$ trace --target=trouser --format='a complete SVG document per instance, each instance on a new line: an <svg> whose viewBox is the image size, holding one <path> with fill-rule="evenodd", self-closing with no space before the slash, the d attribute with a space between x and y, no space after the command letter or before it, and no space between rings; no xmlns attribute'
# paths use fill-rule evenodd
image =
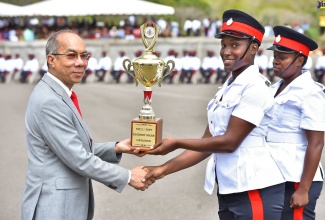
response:
<svg viewBox="0 0 325 220"><path fill-rule="evenodd" d="M223 84L227 79L228 73L223 69L218 68L217 71L217 77L215 83L218 83L221 78L221 83Z"/></svg>
<svg viewBox="0 0 325 220"><path fill-rule="evenodd" d="M117 83L121 82L120 81L120 79L121 75L125 72L122 70L113 70L112 69L111 74L116 82Z"/></svg>
<svg viewBox="0 0 325 220"><path fill-rule="evenodd" d="M219 210L218 212L220 220L280 220L283 207L285 183L280 184L261 189L247 191L239 193L227 194L222 195L218 193Z"/></svg>
<svg viewBox="0 0 325 220"><path fill-rule="evenodd" d="M201 75L202 75L204 79L204 83L208 84L209 82L210 84L210 78L214 73L216 71L211 68L205 69L201 67L200 69Z"/></svg>
<svg viewBox="0 0 325 220"><path fill-rule="evenodd" d="M27 77L32 73L29 71L22 71L20 77L20 82L26 82Z"/></svg>
<svg viewBox="0 0 325 220"><path fill-rule="evenodd" d="M107 72L108 71L102 68L100 69L99 69L95 71L95 75L97 76L98 80L99 81L103 81L105 76Z"/></svg>
<svg viewBox="0 0 325 220"><path fill-rule="evenodd" d="M179 81L180 81L180 83L192 83L192 77L195 73L197 71L193 70L188 70L182 69ZM186 79L186 82L185 81Z"/></svg>
<svg viewBox="0 0 325 220"><path fill-rule="evenodd" d="M295 191L295 188L297 188L297 185L295 186L296 183L291 182L287 182L286 181L285 186L284 209L283 210L281 220L315 220L315 209L317 200L319 197L322 189L323 183L322 181L314 181L312 183L308 193L309 197L309 201L307 205L302 208L290 208L290 201L292 196Z"/></svg>

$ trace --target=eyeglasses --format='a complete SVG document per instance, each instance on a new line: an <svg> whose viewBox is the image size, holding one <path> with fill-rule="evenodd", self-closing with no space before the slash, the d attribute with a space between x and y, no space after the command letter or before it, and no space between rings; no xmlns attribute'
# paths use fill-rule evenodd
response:
<svg viewBox="0 0 325 220"><path fill-rule="evenodd" d="M80 55L80 59L85 62L88 61L91 56L89 53L82 53L80 54L72 52L69 52L65 54L55 54L53 53L51 54L56 56L61 55L67 57L65 58L72 61L76 61Z"/></svg>

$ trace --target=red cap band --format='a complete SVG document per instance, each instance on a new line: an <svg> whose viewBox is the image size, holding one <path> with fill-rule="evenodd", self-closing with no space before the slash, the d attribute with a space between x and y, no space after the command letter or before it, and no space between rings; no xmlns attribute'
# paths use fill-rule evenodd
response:
<svg viewBox="0 0 325 220"><path fill-rule="evenodd" d="M306 45L305 45L301 43L291 39L283 37L284 36L278 35L275 39L274 43L272 44L282 46L293 50L299 52L301 51L303 55L307 56L308 58L310 50Z"/></svg>
<svg viewBox="0 0 325 220"><path fill-rule="evenodd" d="M262 42L263 36L264 34L257 29L256 29L253 27L244 23L238 22L233 22L229 25L228 26L227 22L224 22L222 26L222 31L228 31L226 30L233 31L237 31L246 34L250 36L255 36L256 39L260 42Z"/></svg>

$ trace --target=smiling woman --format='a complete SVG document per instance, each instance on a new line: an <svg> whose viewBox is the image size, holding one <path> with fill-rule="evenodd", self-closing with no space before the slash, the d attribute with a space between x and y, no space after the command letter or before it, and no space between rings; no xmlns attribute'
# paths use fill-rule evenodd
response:
<svg viewBox="0 0 325 220"><path fill-rule="evenodd" d="M284 180L280 171L270 154L265 142L266 129L270 119L270 112L274 100L268 88L269 82L264 76L260 74L258 66L254 64L254 59L263 38L264 28L259 22L249 15L241 11L235 10L224 11L222 30L216 37L221 39L221 49L220 54L227 70L231 75L220 89L207 105L208 123L201 139L187 139L167 138L155 145L153 150L146 153L157 155L163 155L173 151L178 148L186 149L183 153L160 166L151 166L145 167L148 171L147 178L162 178L167 175L192 166L211 156L207 167L205 189L211 195L216 181L218 184L219 220L232 220L236 219L253 220L269 220L280 219L282 210L284 194Z"/></svg>

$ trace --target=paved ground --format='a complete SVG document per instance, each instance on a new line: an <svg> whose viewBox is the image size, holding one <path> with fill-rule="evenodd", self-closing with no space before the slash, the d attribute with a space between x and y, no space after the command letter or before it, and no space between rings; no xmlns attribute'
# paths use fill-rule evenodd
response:
<svg viewBox="0 0 325 220"><path fill-rule="evenodd" d="M145 192L137 191L128 186L121 194L111 190L99 183L94 184L96 208L94 220L149 220L153 219L160 220L201 220L218 219L217 212L217 199L216 195L209 196L203 189L206 160L199 165L166 177L155 184ZM0 153L1 157L0 164L1 175L0 186L0 219L7 220L13 220L20 219L20 204L24 185L27 160L25 145L24 120L24 114L27 102L34 85L24 85L13 83L8 85L0 84ZM96 142L121 140L129 136L131 120L137 116L142 106L142 92L143 86L127 85L99 84L78 85L74 88L78 95L83 115ZM164 118L163 136L184 137L182 138L193 137L199 138L203 133L206 123L206 105L208 101L217 91L217 85L161 85L163 87L153 86L153 107L157 116ZM178 151L166 156L148 156L141 158L127 155L123 157L121 166L128 168L140 165L157 165L166 161L182 151ZM325 203L325 196L322 194L317 207L317 220L325 219L325 210L321 208Z"/></svg>

